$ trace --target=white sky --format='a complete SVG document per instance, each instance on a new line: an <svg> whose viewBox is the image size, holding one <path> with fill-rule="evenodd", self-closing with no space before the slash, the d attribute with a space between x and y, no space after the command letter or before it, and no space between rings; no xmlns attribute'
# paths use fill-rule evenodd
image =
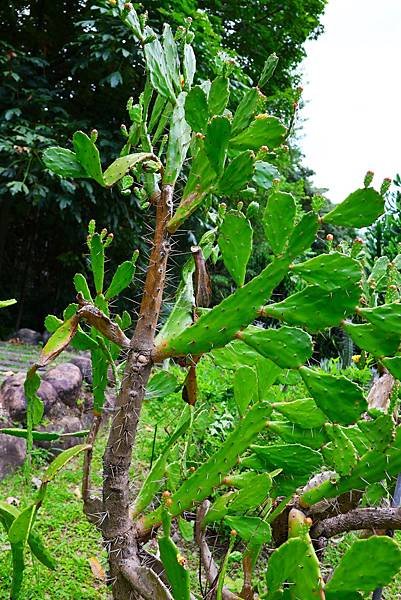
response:
<svg viewBox="0 0 401 600"><path fill-rule="evenodd" d="M316 187L329 188L328 197L335 202L340 202L351 192L362 185L364 175L368 169L375 172L374 184L378 187L385 176L394 177L397 172L401 172L401 0L329 0L323 20L325 31L317 41L306 42L307 57L303 64L303 98L305 105L300 115L303 120L299 143L305 156L304 164L314 170L316 174L312 179Z"/></svg>

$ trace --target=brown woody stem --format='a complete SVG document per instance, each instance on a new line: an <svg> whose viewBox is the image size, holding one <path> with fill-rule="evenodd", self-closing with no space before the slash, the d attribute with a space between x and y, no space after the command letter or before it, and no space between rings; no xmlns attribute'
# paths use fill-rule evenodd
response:
<svg viewBox="0 0 401 600"><path fill-rule="evenodd" d="M375 530L397 530L401 529L401 508L364 508L360 509L356 509L347 513L338 515L321 521L311 529L311 538L316 539L322 537L329 538L344 532L366 529Z"/></svg>
<svg viewBox="0 0 401 600"><path fill-rule="evenodd" d="M151 253L137 325L131 342L120 392L117 397L107 445L103 459L103 502L105 514L102 529L105 544L108 551L111 577L113 582L113 597L117 600L127 600L132 597L132 578L126 570L127 565L139 567L136 529L129 515L130 496L129 491L129 472L133 447L146 386L152 367L151 353L153 348L153 342L161 306L165 281L167 261L170 249L170 239L166 229L173 192L173 186L164 186L158 199L153 247ZM132 575L132 567L128 570Z"/></svg>

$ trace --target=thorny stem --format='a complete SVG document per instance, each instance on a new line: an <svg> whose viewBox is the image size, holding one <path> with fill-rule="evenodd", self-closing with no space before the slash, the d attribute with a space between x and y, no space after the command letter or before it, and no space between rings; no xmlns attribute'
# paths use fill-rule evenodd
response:
<svg viewBox="0 0 401 600"><path fill-rule="evenodd" d="M90 431L89 432L87 440L87 444L91 444L91 448L85 452L83 467L82 492L82 497L85 505L88 501L90 496L91 482L91 467L93 452L93 448L99 429L101 422L101 415L94 415Z"/></svg>
<svg viewBox="0 0 401 600"><path fill-rule="evenodd" d="M147 382L150 375L152 364L151 354L162 301L166 275L167 261L170 249L170 238L166 226L170 216L169 212L172 201L173 186L164 186L158 199L156 211L156 220L153 245L149 262L137 325L131 341L121 388L116 400L107 446L103 459L103 509L107 515L102 524L102 531L109 555L110 571L113 582L113 597L117 600L126 600L132 598L132 587L123 573L122 565L128 561L139 566L139 560L135 527L129 515L129 471L139 418Z"/></svg>

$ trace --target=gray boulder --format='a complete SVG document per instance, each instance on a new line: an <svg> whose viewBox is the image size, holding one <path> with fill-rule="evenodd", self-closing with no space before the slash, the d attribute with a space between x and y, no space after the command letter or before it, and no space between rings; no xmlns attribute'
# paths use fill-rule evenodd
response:
<svg viewBox="0 0 401 600"><path fill-rule="evenodd" d="M25 373L17 373L6 378L3 382L0 388L0 415L13 421L21 422L25 421L26 409L26 400L24 392L24 387ZM48 382L42 379L38 392L38 396L44 401L44 411L47 415L57 400L57 394L55 388Z"/></svg>
<svg viewBox="0 0 401 600"><path fill-rule="evenodd" d="M24 461L26 452L26 443L24 439L8 435L2 434L0 429L0 480L4 478L7 475L13 472L18 467L22 465Z"/></svg>
<svg viewBox="0 0 401 600"><path fill-rule="evenodd" d="M82 374L83 378L87 383L92 384L92 369L91 360L89 356L85 355L77 355L70 358L70 362L75 365L79 368Z"/></svg>
<svg viewBox="0 0 401 600"><path fill-rule="evenodd" d="M42 341L42 337L41 333L31 329L27 328L20 328L15 334L12 339L18 340L22 343L27 344L38 345Z"/></svg>
<svg viewBox="0 0 401 600"><path fill-rule="evenodd" d="M69 363L63 363L50 370L43 376L43 381L47 382L55 389L58 399L66 405L70 407L74 407L77 405L77 401L80 395L83 377L80 369L75 364Z"/></svg>

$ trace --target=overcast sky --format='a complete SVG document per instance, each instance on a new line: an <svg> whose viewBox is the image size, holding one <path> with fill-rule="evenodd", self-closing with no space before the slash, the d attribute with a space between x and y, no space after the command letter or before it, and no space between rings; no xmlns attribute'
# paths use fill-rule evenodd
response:
<svg viewBox="0 0 401 600"><path fill-rule="evenodd" d="M299 142L305 156L304 163L316 172L313 181L317 187L329 188L328 197L335 202L342 201L351 191L361 186L365 172L370 169L374 171L377 187L385 176L393 177L401 171L401 0L329 0L323 20L325 31L318 40L306 43L307 56L303 65L303 99L306 105L300 115L304 120Z"/></svg>

